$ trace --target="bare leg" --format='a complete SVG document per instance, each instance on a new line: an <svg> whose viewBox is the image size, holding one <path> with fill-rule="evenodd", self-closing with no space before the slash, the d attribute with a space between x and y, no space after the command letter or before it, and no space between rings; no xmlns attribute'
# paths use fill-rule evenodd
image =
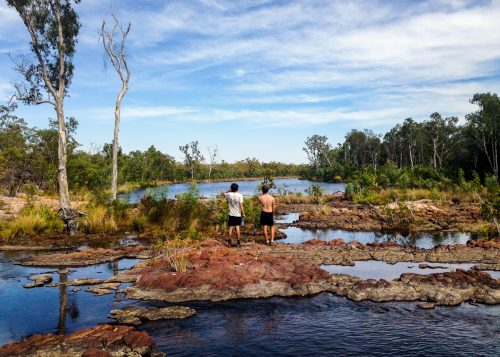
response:
<svg viewBox="0 0 500 357"><path fill-rule="evenodd" d="M236 229L237 241L239 244L241 236L240 235L240 226L236 226Z"/></svg>
<svg viewBox="0 0 500 357"><path fill-rule="evenodd" d="M230 226L228 232L228 245L232 244L231 243L232 234L233 230L233 226Z"/></svg>
<svg viewBox="0 0 500 357"><path fill-rule="evenodd" d="M275 230L274 226L271 226L271 242L274 243L275 231Z"/></svg>
<svg viewBox="0 0 500 357"><path fill-rule="evenodd" d="M263 227L264 237L266 241L266 244L270 243L269 242L268 234L267 225L264 225Z"/></svg>

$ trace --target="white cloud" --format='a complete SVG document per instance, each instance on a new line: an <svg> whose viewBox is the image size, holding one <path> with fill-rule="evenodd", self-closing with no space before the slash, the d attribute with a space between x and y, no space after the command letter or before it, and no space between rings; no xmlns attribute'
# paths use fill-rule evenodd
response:
<svg viewBox="0 0 500 357"><path fill-rule="evenodd" d="M166 106L127 106L123 105L121 112L121 119L124 121L130 121L148 118L162 118L171 117L183 114L193 113L195 110L188 108L182 108ZM77 117L83 117L94 120L114 120L114 107L108 107L102 108L94 108L87 110L76 111Z"/></svg>

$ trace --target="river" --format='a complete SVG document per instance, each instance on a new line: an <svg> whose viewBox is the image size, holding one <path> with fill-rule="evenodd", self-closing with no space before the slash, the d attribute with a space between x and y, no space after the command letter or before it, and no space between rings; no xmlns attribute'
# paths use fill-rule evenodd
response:
<svg viewBox="0 0 500 357"><path fill-rule="evenodd" d="M302 180L295 178L285 178L283 179L275 179L274 182L277 188L272 191L276 192L280 189L292 193L306 194L306 190L313 184L318 184L324 192L328 194L340 191L344 192L345 188L345 183L336 183L318 182L307 180ZM258 193L258 185L263 181L259 180L252 180L250 181L233 181L221 182L199 183L197 185L200 196L209 198L214 197L224 191L228 191L232 182L236 182L239 186L239 192L244 196L251 196ZM148 189L143 189L124 194L118 196L130 203L137 203L147 193L154 195L157 197L174 198L179 194L188 192L191 186L191 183L178 183L176 184L166 185Z"/></svg>

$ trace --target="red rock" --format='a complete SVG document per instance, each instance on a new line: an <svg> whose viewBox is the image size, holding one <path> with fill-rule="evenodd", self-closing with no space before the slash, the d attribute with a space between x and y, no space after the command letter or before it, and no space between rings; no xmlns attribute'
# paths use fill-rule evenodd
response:
<svg viewBox="0 0 500 357"><path fill-rule="evenodd" d="M111 356L110 351L114 354L118 354L149 355L154 354L158 355L154 342L146 332L140 332L129 326L99 325L95 327L82 330L71 334L67 336L50 334L46 335L34 335L22 341L13 343L7 344L0 348L0 357L13 356L46 355L77 356L89 356L98 357Z"/></svg>
<svg viewBox="0 0 500 357"><path fill-rule="evenodd" d="M112 356L109 351L94 349L96 348L92 348L85 351L82 355L82 357L110 357Z"/></svg>

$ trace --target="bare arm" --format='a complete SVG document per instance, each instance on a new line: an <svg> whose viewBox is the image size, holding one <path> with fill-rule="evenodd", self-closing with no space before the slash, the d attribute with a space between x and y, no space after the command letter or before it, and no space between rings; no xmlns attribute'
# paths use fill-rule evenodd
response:
<svg viewBox="0 0 500 357"><path fill-rule="evenodd" d="M272 213L276 212L275 211L275 200L273 197L272 202Z"/></svg>
<svg viewBox="0 0 500 357"><path fill-rule="evenodd" d="M243 219L244 218L246 217L244 209L243 203L240 202L240 208Z"/></svg>

